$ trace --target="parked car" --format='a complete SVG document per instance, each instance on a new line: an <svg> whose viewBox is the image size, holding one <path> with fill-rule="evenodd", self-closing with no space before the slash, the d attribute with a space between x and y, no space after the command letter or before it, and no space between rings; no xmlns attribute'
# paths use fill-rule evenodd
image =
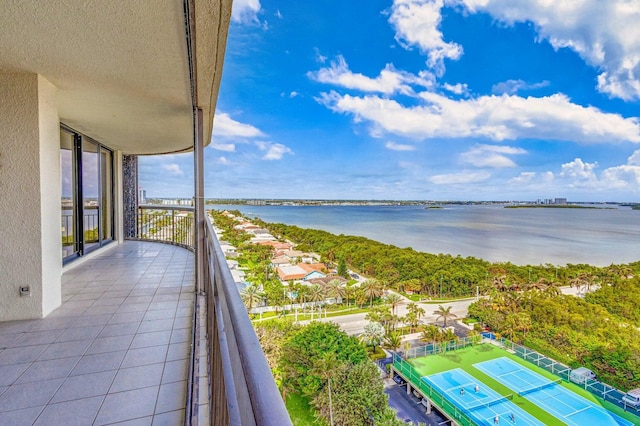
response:
<svg viewBox="0 0 640 426"><path fill-rule="evenodd" d="M394 375L393 380L398 384L402 384L406 383L404 379L400 376L398 375Z"/></svg>

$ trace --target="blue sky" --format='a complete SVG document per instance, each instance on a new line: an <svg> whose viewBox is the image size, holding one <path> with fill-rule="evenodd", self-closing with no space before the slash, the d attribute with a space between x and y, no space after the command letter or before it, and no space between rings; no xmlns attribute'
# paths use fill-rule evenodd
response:
<svg viewBox="0 0 640 426"><path fill-rule="evenodd" d="M572 201L640 201L640 1L617 1L409 0L307 1L235 0L212 140L205 150L205 196L219 198L392 199L453 200L525 200L565 197ZM140 183L151 197L191 197L192 155L140 158Z"/></svg>

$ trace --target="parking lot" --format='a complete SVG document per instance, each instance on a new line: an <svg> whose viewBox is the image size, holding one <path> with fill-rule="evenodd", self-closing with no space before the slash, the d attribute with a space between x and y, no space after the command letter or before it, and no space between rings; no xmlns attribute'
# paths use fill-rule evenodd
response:
<svg viewBox="0 0 640 426"><path fill-rule="evenodd" d="M413 395L407 395L406 390L406 384L399 384L388 378L385 382L385 391L389 396L389 404L397 413L397 418L407 421L407 423L416 425L419 423L431 426L436 426L446 420L433 409L431 414L426 414L426 409L420 401L421 399Z"/></svg>

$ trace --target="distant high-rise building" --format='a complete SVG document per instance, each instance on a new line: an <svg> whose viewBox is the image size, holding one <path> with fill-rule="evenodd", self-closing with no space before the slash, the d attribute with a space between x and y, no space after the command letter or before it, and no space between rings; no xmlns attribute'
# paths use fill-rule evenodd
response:
<svg viewBox="0 0 640 426"><path fill-rule="evenodd" d="M139 190L138 201L139 204L145 204L146 202L146 191L144 188L140 188Z"/></svg>
<svg viewBox="0 0 640 426"><path fill-rule="evenodd" d="M567 203L567 199L565 198L555 198L554 203L556 205L566 205Z"/></svg>

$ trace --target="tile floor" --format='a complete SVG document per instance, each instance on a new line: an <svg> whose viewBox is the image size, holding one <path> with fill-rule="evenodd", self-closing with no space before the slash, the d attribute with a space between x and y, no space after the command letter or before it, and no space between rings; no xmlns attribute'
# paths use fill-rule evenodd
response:
<svg viewBox="0 0 640 426"><path fill-rule="evenodd" d="M194 292L194 255L183 248L158 243L127 241L63 274L63 305L44 319L0 323L0 425L146 425L178 425L184 422L187 377L188 373Z"/></svg>

